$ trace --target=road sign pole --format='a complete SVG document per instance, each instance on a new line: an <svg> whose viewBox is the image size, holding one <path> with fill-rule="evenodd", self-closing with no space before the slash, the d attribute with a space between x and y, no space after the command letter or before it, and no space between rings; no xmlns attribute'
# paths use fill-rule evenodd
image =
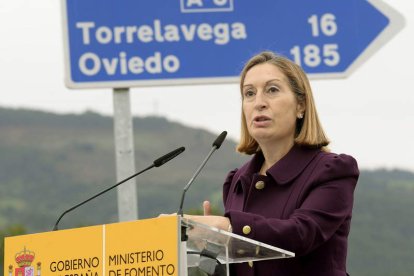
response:
<svg viewBox="0 0 414 276"><path fill-rule="evenodd" d="M115 147L117 179L118 182L128 177L135 173L134 143L133 136L133 129L132 118L130 108L130 101L129 88L117 88L113 90L114 118L114 127ZM138 219L138 205L136 184L135 179L132 179L117 188L118 202L118 217L119 221L126 221Z"/></svg>

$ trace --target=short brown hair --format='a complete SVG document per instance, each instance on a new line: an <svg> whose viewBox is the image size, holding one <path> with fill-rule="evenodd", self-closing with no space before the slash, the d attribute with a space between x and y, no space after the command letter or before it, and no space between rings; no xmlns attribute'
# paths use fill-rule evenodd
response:
<svg viewBox="0 0 414 276"><path fill-rule="evenodd" d="M241 73L240 80L240 91L243 92L243 85L247 72L253 67L257 65L267 63L276 66L286 77L291 90L295 95L298 102L304 105L305 109L304 117L301 119L297 119L296 124L295 143L303 146L327 150L326 146L330 143L326 136L320 123L315 105L311 88L308 78L302 68L287 58L269 51L264 51L252 57L245 65ZM256 140L249 134L244 114L242 109L241 120L241 136L240 141L237 147L238 152L249 154L254 154L259 150L259 146Z"/></svg>

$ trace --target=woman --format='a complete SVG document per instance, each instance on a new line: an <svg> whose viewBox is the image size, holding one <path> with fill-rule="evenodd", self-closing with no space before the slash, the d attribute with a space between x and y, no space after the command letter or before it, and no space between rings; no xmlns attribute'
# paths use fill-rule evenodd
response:
<svg viewBox="0 0 414 276"><path fill-rule="evenodd" d="M224 184L223 195L225 210L224 217L209 215L209 202L204 202L205 216L190 218L223 229L230 229L237 234L294 252L296 258L245 263L232 265L232 275L293 275L342 276L346 275L347 239L350 229L353 201L353 194L359 173L356 161L349 155L329 153L326 147L329 143L320 124L314 103L310 84L303 70L288 59L270 52L262 52L249 60L242 71L240 86L242 97L242 127L241 140L236 150L254 157L240 168L230 172Z"/></svg>

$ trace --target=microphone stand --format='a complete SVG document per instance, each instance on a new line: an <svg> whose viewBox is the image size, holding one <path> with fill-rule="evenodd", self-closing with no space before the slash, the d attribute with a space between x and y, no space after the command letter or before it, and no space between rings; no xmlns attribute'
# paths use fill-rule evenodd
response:
<svg viewBox="0 0 414 276"><path fill-rule="evenodd" d="M56 222L54 226L53 231L59 230L58 229L58 225L63 216L68 213L82 205L101 195L133 178L154 167L159 167L177 156L182 153L185 149L184 147L180 147L175 150L170 152L155 160L152 165L130 176L125 179L106 189L91 197L72 207L63 212L59 217Z"/></svg>
<svg viewBox="0 0 414 276"><path fill-rule="evenodd" d="M58 229L58 225L63 216L82 205L103 194L110 190L111 190L116 187L137 176L138 175L156 166L153 163L152 165L139 172L136 173L131 176L112 186L87 199L76 205L70 208L63 212L57 220L54 226L53 231L59 230Z"/></svg>
<svg viewBox="0 0 414 276"><path fill-rule="evenodd" d="M216 139L213 143L210 151L197 170L184 188L183 191L181 198L179 209L177 213L177 214L183 218L184 217L183 212L183 206L186 193L189 188L204 167L211 156L216 150L220 148L228 132L224 131L216 138ZM183 223L181 225L181 241L184 242L188 240L188 236L186 232L188 226Z"/></svg>
<svg viewBox="0 0 414 276"><path fill-rule="evenodd" d="M179 210L177 214L183 217L183 206L186 193L189 188L195 179L204 167L211 156L217 148L215 147L213 147L208 154L201 164L192 177L184 188L183 191L181 198Z"/></svg>

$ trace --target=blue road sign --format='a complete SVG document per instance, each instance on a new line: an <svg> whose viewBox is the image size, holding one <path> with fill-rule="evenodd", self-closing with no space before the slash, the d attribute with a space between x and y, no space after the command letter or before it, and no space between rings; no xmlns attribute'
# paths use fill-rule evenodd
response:
<svg viewBox="0 0 414 276"><path fill-rule="evenodd" d="M311 78L335 78L348 76L359 65L396 34L404 25L404 19L400 14L379 0L289 0L284 1L264 0L248 1L238 0L62 0L63 8L66 66L66 85L72 88L122 87L154 85L223 83L236 81L243 64L250 56L263 50L272 50L287 56L302 66Z"/></svg>

